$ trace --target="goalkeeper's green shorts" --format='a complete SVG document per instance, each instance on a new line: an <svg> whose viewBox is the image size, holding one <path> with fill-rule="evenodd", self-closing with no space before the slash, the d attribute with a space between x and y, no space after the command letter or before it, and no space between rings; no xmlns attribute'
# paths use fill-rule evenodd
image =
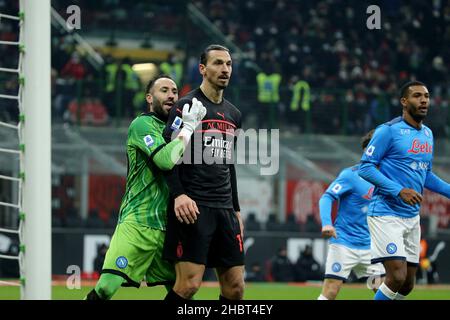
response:
<svg viewBox="0 0 450 320"><path fill-rule="evenodd" d="M123 222L118 224L112 237L110 245L106 255L102 270L102 274L107 273L119 275L125 279L123 286L133 286L139 288L141 281L146 281L148 286L159 285L173 285L175 281L175 270L173 265L162 258L162 251L166 232L131 222Z"/></svg>

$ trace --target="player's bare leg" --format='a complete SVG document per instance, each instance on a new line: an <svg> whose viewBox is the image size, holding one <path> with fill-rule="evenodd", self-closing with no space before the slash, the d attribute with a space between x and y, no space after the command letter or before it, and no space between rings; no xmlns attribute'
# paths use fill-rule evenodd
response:
<svg viewBox="0 0 450 320"><path fill-rule="evenodd" d="M201 285L203 276L205 269L205 265L198 264L190 262L181 261L175 264L176 277L176 281L173 290L176 294L185 299L191 299L199 289Z"/></svg>
<svg viewBox="0 0 450 320"><path fill-rule="evenodd" d="M322 292L318 299L319 300L335 300L337 295L338 294L343 283L343 281L342 280L326 278L323 285Z"/></svg>
<svg viewBox="0 0 450 320"><path fill-rule="evenodd" d="M383 262L386 272L385 280L380 286L378 290L375 295L375 300L395 300L397 293L402 287L406 279L407 275L407 265L406 261L402 260L388 260Z"/></svg>
<svg viewBox="0 0 450 320"><path fill-rule="evenodd" d="M384 283L394 292L398 292L402 287L406 279L407 273L407 265L406 261L402 260L388 260L384 262L384 266L386 270L386 274Z"/></svg>
<svg viewBox="0 0 450 320"><path fill-rule="evenodd" d="M396 299L398 300L403 299L413 290L415 283L416 278L417 266L413 266L409 265L407 267L407 273L406 278L402 286L398 291Z"/></svg>
<svg viewBox="0 0 450 320"><path fill-rule="evenodd" d="M230 268L216 268L217 275L219 280L221 291L221 296L226 299L233 300L242 300L244 293L244 266L235 266Z"/></svg>

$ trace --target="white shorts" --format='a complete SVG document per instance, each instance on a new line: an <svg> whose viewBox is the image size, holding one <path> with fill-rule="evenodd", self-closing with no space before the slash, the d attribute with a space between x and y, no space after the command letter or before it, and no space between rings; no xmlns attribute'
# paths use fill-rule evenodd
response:
<svg viewBox="0 0 450 320"><path fill-rule="evenodd" d="M375 263L387 260L406 260L409 264L418 265L420 253L420 239L421 235L420 222L420 216L418 215L412 218L404 218L392 216L368 216L368 224L371 236L371 247L372 263Z"/></svg>
<svg viewBox="0 0 450 320"><path fill-rule="evenodd" d="M369 249L361 250L363 249L355 249L349 248L343 245L335 244L330 244L326 261L325 278L328 278L342 280L347 280L352 269L357 277L357 278L368 277L375 275L385 275L385 269L381 263L375 264L371 264L371 257Z"/></svg>

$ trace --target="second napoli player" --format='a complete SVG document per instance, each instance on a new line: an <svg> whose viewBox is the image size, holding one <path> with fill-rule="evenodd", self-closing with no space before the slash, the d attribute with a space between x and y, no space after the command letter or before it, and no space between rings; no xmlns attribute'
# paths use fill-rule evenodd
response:
<svg viewBox="0 0 450 320"><path fill-rule="evenodd" d="M384 275L384 266L380 263L372 265L370 251L370 236L367 221L367 212L370 200L374 189L373 185L359 177L358 173L359 165L344 169L330 185L319 201L319 206L322 225L322 236L330 239L325 271L323 288L318 300L334 300L339 292L343 282L347 280L352 270L358 278L369 277L377 277L382 279L373 283L381 283ZM339 207L336 219L332 223L332 205L334 201L339 201ZM362 149L365 150L373 134L373 130L362 138Z"/></svg>

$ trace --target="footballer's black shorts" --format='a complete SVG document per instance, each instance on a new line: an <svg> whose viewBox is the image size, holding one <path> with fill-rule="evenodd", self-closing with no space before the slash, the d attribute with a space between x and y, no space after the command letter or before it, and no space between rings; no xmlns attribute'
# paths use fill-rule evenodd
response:
<svg viewBox="0 0 450 320"><path fill-rule="evenodd" d="M244 246L240 228L239 222L233 209L219 208L215 208L199 205L198 208L200 212L194 224L188 224L179 222L175 215L173 204L169 205L167 216L168 218L163 254L163 258L173 262L186 261L204 265L211 268L223 267L228 268L236 266L244 265Z"/></svg>

